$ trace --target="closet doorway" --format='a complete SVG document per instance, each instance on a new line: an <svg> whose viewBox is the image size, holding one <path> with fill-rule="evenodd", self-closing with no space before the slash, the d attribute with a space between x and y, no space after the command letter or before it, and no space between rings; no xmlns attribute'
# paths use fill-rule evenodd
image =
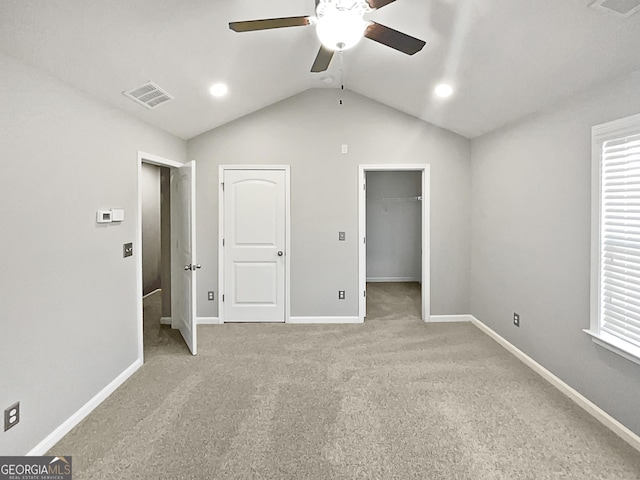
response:
<svg viewBox="0 0 640 480"><path fill-rule="evenodd" d="M406 287L415 291L420 290L420 315L423 321L429 321L430 303L429 235L430 229L429 207L430 203L429 172L429 165L416 164L414 165L360 165L359 170L360 193L359 200L359 284L362 295L359 304L359 317L363 322L367 314L367 281L371 286L381 282L398 284L389 287Z"/></svg>

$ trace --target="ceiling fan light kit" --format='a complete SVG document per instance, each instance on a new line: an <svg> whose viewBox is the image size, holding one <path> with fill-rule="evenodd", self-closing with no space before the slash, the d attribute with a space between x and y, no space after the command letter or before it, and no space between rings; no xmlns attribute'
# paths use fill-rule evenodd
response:
<svg viewBox="0 0 640 480"><path fill-rule="evenodd" d="M322 44L326 47L332 50L345 50L353 47L363 38L365 29L369 24L360 16L356 13L347 11L341 13L335 12L318 18L316 28L317 35Z"/></svg>
<svg viewBox="0 0 640 480"><path fill-rule="evenodd" d="M317 18L316 27L316 32L319 39L326 48L333 50L344 50L354 47L363 37L368 23L364 19L364 14L373 10L365 0L354 1L352 0L319 0L316 9Z"/></svg>
<svg viewBox="0 0 640 480"><path fill-rule="evenodd" d="M326 71L336 50L341 51L354 47L363 36L408 55L412 55L420 51L426 45L423 41L375 22L365 20L364 15L396 1L397 0L317 0L316 16L304 16L233 22L229 22L229 28L236 32L244 32L298 26L313 25L322 44L310 71L316 73Z"/></svg>

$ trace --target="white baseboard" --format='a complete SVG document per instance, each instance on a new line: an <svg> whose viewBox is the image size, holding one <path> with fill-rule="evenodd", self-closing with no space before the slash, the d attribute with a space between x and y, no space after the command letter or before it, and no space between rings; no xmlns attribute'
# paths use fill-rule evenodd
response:
<svg viewBox="0 0 640 480"><path fill-rule="evenodd" d="M475 318L471 315L465 314L459 315L431 315L427 323L433 323L454 322L470 322Z"/></svg>
<svg viewBox="0 0 640 480"><path fill-rule="evenodd" d="M162 291L161 289L157 289L144 295L143 296L142 298L145 299L157 293Z"/></svg>
<svg viewBox="0 0 640 480"><path fill-rule="evenodd" d="M421 282L421 279L416 277L367 277L365 282L374 283L385 283L406 282Z"/></svg>
<svg viewBox="0 0 640 480"><path fill-rule="evenodd" d="M196 319L198 325L210 325L221 324L219 317L197 317L197 321Z"/></svg>
<svg viewBox="0 0 640 480"><path fill-rule="evenodd" d="M197 317L195 322L199 325L216 324L221 324L218 317ZM162 317L160 320L160 324L165 325L172 325L172 317Z"/></svg>
<svg viewBox="0 0 640 480"><path fill-rule="evenodd" d="M362 319L357 316L320 316L316 317L310 316L291 316L287 323L294 324L352 324L363 323Z"/></svg>
<svg viewBox="0 0 640 480"><path fill-rule="evenodd" d="M95 409L143 365L142 360L138 359L92 398L84 405L25 455L29 456L42 456Z"/></svg>
<svg viewBox="0 0 640 480"><path fill-rule="evenodd" d="M626 427L603 410L534 360L491 329L476 318L471 315L473 324L497 342L516 357L550 383L557 389L568 397L587 412L638 451L640 451L640 437Z"/></svg>

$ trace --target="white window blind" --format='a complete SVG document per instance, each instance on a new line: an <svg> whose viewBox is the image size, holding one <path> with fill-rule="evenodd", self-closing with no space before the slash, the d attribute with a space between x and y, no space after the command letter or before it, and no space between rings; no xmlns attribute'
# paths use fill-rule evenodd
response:
<svg viewBox="0 0 640 480"><path fill-rule="evenodd" d="M640 347L640 133L622 138L608 140L603 143L601 155L600 264L600 331L606 332L637 347Z"/></svg>

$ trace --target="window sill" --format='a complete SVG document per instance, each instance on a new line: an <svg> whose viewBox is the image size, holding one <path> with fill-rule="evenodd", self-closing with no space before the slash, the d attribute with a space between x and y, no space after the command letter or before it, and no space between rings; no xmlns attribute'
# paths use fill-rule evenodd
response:
<svg viewBox="0 0 640 480"><path fill-rule="evenodd" d="M597 333L591 330L585 329L582 331L592 337L593 342L627 359L635 363L640 365L640 348L633 345L605 332Z"/></svg>

